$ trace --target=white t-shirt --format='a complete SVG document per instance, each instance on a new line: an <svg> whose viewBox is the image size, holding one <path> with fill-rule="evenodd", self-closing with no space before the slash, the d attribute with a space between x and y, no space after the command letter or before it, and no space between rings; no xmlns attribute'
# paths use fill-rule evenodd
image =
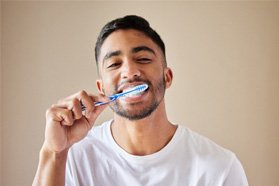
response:
<svg viewBox="0 0 279 186"><path fill-rule="evenodd" d="M93 128L83 140L73 145L69 151L66 169L66 185L69 186L181 186L247 186L248 184L244 171L237 157L230 151L223 148L206 138L201 136L187 128L179 125L171 141L162 149L154 154L143 156L137 156L129 154L119 146L113 139L110 128L111 120Z"/></svg>

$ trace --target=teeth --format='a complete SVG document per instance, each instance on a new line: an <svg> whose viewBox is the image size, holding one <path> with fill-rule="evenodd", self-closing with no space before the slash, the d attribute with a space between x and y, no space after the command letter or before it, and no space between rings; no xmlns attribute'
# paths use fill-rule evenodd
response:
<svg viewBox="0 0 279 186"><path fill-rule="evenodd" d="M143 91L144 93L144 89L140 90L142 89L138 89L134 88L138 86L136 86L130 86L132 87L128 87L124 89L123 89L122 93L127 93L123 96L126 97L131 97L136 96L142 94Z"/></svg>
<svg viewBox="0 0 279 186"><path fill-rule="evenodd" d="M125 97L132 97L138 95L139 95L143 92L132 92L127 94L126 93Z"/></svg>
<svg viewBox="0 0 279 186"><path fill-rule="evenodd" d="M130 87L128 88L123 90L123 94L125 92L127 92L134 88L135 87Z"/></svg>

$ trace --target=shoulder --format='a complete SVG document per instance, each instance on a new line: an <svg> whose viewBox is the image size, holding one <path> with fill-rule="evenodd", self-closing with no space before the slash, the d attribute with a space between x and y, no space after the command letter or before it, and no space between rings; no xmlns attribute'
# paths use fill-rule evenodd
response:
<svg viewBox="0 0 279 186"><path fill-rule="evenodd" d="M180 126L183 135L182 136L183 143L186 146L188 153L189 151L188 155L196 162L201 166L202 166L206 169L210 169L226 170L230 169L230 167L235 160L236 158L235 154L231 151L219 145L213 141L208 138L197 133L184 126Z"/></svg>
<svg viewBox="0 0 279 186"><path fill-rule="evenodd" d="M191 169L202 181L205 176L210 179L210 185L217 185L214 183L222 183L222 185L248 185L247 182L244 170L240 162L236 156L233 152L219 145L210 139L195 132L184 126L179 126L181 135L179 142L179 148L184 150L180 150L184 155L185 164L190 164Z"/></svg>
<svg viewBox="0 0 279 186"><path fill-rule="evenodd" d="M210 139L200 134L199 134L184 126L179 126L182 134L182 140L186 140L185 141L190 149L191 148L196 153L202 155L208 155L212 154L216 155L219 154L225 156L230 156L228 157L234 156L234 153L227 149L219 145Z"/></svg>

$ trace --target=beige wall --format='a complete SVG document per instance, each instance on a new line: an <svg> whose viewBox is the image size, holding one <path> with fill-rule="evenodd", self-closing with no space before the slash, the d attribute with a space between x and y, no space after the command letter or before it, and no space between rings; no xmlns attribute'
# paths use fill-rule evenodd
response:
<svg viewBox="0 0 279 186"><path fill-rule="evenodd" d="M221 145L235 152L243 164L247 174L250 184L254 186L274 186L279 185L278 171L279 163L278 135L279 107L279 62L279 2L242 2L226 3L210 2L206 3L198 2L138 2L84 2L80 3L52 2L45 3L25 2L2 2L2 72L2 134L2 184L7 186L30 185L36 169L39 150L43 141L44 133L44 116L46 108L58 99L82 89L96 93L95 84L96 73L93 49L96 37L103 24L112 19L127 14L137 14L146 17L154 27L160 33L166 44L168 65L174 70L174 82L166 96L169 119L176 123L185 125L202 134L209 137ZM110 118L110 111L106 111L99 119L98 123Z"/></svg>
<svg viewBox="0 0 279 186"><path fill-rule="evenodd" d="M2 44L0 47L1 48L0 51L0 186L2 185L2 163L1 165L2 161L2 129L1 131L2 125L2 53L1 55L2 48ZM2 43L2 26L1 28L2 22L2 3L0 3L0 43Z"/></svg>

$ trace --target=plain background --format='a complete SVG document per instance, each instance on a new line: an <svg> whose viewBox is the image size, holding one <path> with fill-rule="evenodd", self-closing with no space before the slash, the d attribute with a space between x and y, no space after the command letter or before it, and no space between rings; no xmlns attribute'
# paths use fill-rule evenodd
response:
<svg viewBox="0 0 279 186"><path fill-rule="evenodd" d="M1 150L1 181L0 185L7 186L26 186L31 185L36 169L38 161L38 154L44 138L45 116L45 110L59 99L83 89L96 94L95 81L97 77L94 56L94 48L95 40L102 26L112 19L129 14L136 14L145 17L158 32L166 43L168 65L174 70L174 81L172 87L166 92L166 102L169 119L174 123L184 125L208 137L224 147L229 149L236 153L244 166L250 185L255 186L278 186L279 150L278 146L279 100L279 2L273 2L153 2L147 1L135 2L12 2L1 2L1 113L0 138ZM97 121L98 124L110 118L112 111L106 110Z"/></svg>

